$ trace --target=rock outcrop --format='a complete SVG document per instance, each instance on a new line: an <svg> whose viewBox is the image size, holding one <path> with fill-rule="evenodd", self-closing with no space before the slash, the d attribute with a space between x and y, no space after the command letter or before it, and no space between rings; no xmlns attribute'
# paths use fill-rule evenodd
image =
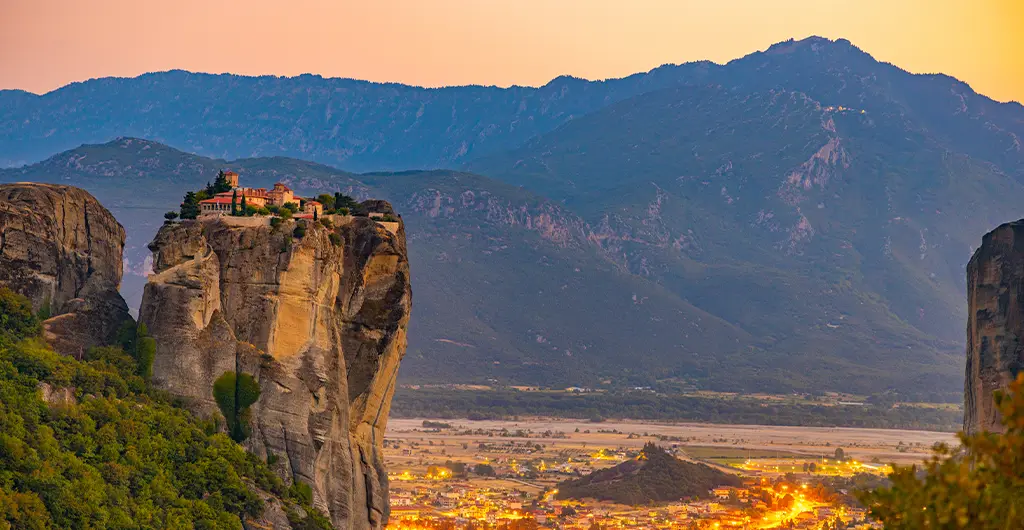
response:
<svg viewBox="0 0 1024 530"><path fill-rule="evenodd" d="M271 461L271 467L287 481L299 481L312 486L313 505L327 514L337 529L381 529L388 516L387 479L382 457L382 442L399 363L405 352L411 295L404 226L392 230L368 217L335 217L332 229L312 220L289 220L272 227L266 218L210 218L165 225L152 243L154 271L145 289L140 316L157 343L153 382L188 401L202 414L219 414L212 390L215 381L226 372L249 373L259 382L260 394L247 419L251 432L243 445ZM391 212L387 204L376 204L374 210Z"/></svg>
<svg viewBox="0 0 1024 530"><path fill-rule="evenodd" d="M125 231L112 214L87 192L75 187L36 183L0 184L0 283L29 298L35 311L51 316L44 321L44 336L56 351L70 355L81 355L88 347L111 343L122 323L130 318L127 306L118 291L122 275L122 256L125 240Z"/></svg>
<svg viewBox="0 0 1024 530"><path fill-rule="evenodd" d="M968 310L964 420L964 430L970 433L981 431L1003 431L994 401L994 392L1005 388L1024 366L1024 271L1024 220L1003 224L984 236L981 247L975 252L967 267Z"/></svg>

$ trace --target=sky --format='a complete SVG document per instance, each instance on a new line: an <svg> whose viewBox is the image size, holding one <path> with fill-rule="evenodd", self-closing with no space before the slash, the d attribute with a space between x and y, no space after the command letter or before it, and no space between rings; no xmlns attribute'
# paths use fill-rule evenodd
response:
<svg viewBox="0 0 1024 530"><path fill-rule="evenodd" d="M665 64L707 59L721 63L767 47L775 42L814 35L848 39L877 58L916 73L946 73L969 83L974 89L998 100L1024 101L1024 0L601 0L0 0L0 87L43 93L71 82L106 76L134 76L145 72L175 69L218 73L296 75L304 73L431 86L472 84L497 85L541 85L563 73L593 79L619 77Z"/></svg>

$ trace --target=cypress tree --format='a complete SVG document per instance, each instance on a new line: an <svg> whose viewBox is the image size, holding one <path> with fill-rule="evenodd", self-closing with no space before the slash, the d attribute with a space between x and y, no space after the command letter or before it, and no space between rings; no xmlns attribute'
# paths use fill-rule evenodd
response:
<svg viewBox="0 0 1024 530"><path fill-rule="evenodd" d="M240 205L240 215L244 216L247 215L247 209L246 196L243 194Z"/></svg>
<svg viewBox="0 0 1024 530"><path fill-rule="evenodd" d="M236 217L237 213L237 190L236 190L232 192L231 209L231 215Z"/></svg>

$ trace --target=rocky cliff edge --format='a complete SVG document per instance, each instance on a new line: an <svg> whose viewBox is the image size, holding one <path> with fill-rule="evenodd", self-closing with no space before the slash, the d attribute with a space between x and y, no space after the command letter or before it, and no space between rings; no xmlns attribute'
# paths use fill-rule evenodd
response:
<svg viewBox="0 0 1024 530"><path fill-rule="evenodd" d="M314 505L328 515L336 529L382 528L388 516L387 479L382 456L382 442L399 363L405 352L411 295L404 226L363 217L328 217L335 222L329 227L316 220L289 220L272 227L268 218L209 218L164 225L152 243L154 271L145 289L140 316L158 345L154 368L154 383L191 402L199 412L216 415L219 410L212 392L214 382L227 372L252 374L261 391L247 418L251 432L243 445L265 458L282 478L311 485ZM372 209L391 213L390 205L375 202Z"/></svg>
<svg viewBox="0 0 1024 530"><path fill-rule="evenodd" d="M1003 431L994 401L994 393L1007 387L1024 365L1024 257L1024 220L1003 224L984 236L982 243L969 262L967 270L968 309L964 419L964 430L970 433L981 431Z"/></svg>
<svg viewBox="0 0 1024 530"><path fill-rule="evenodd" d="M44 316L44 336L54 349L62 354L80 356L88 347L112 343L121 324L130 319L127 306L118 291L122 275L122 255L125 242L125 231L112 214L87 192L76 187L36 183L0 184L0 283L29 298L34 309Z"/></svg>

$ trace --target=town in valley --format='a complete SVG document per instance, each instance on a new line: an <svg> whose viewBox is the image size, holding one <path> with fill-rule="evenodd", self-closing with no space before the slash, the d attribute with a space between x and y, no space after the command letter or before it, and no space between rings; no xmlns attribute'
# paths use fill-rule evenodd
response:
<svg viewBox="0 0 1024 530"><path fill-rule="evenodd" d="M392 419L385 442L391 493L391 529L521 529L544 528L587 529L619 528L770 529L814 529L879 528L856 499L856 490L880 485L891 471L890 462L904 464L925 460L934 444L952 442L952 434L918 431L693 424L591 422L568 420L491 421ZM643 447L653 442L677 459L705 464L738 477L737 485L709 489L702 494L669 502L628 505L593 498L565 498L558 489L561 483L643 457Z"/></svg>

